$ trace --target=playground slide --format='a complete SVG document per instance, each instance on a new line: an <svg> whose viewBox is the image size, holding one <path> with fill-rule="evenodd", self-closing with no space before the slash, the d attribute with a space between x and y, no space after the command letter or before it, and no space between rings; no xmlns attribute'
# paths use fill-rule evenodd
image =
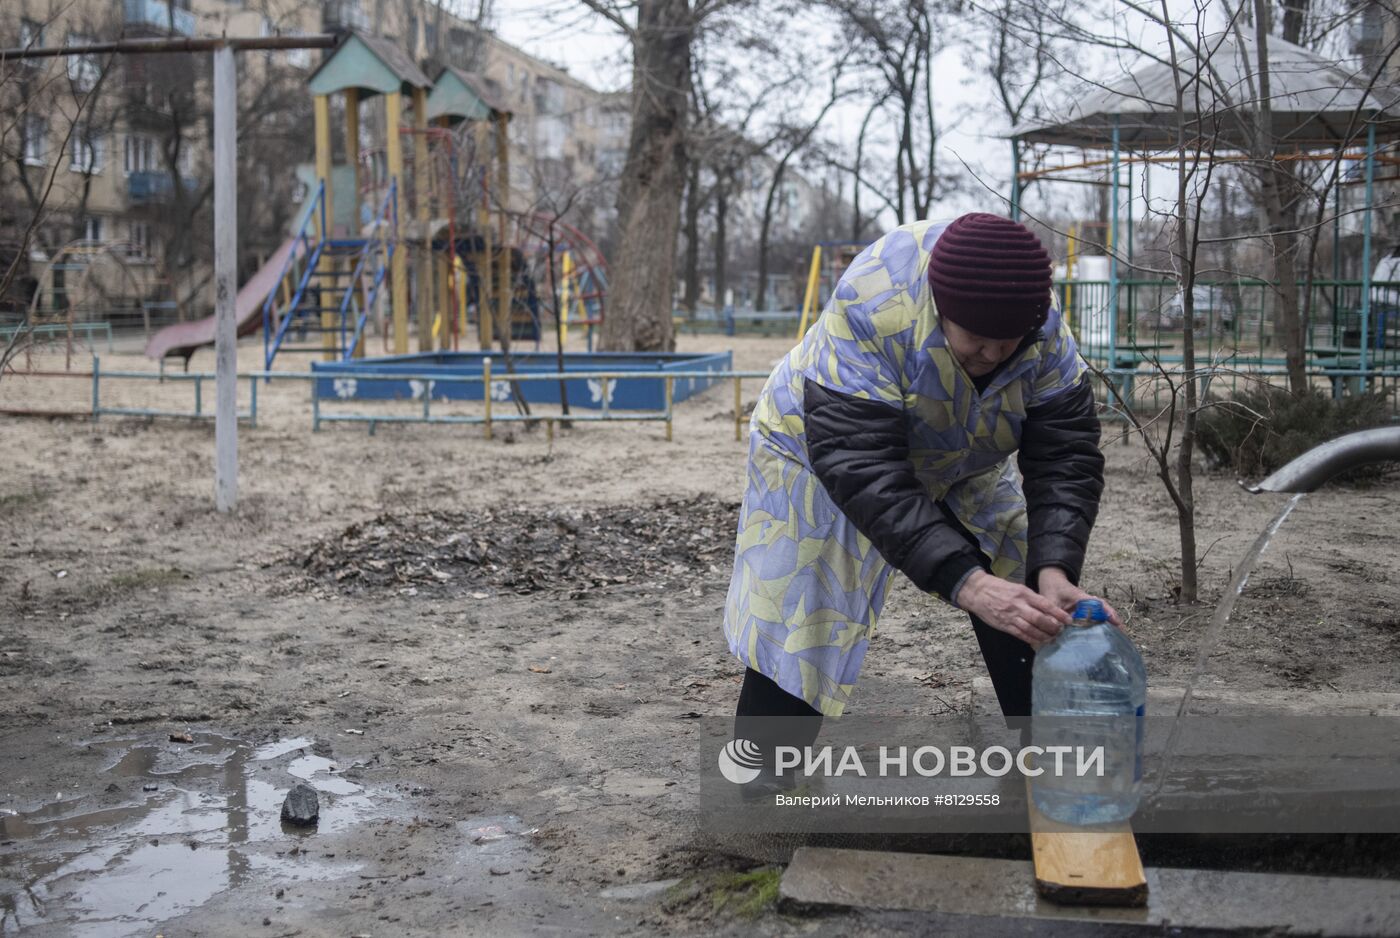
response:
<svg viewBox="0 0 1400 938"><path fill-rule="evenodd" d="M255 332L262 326L262 308L269 293L277 283L291 252L299 249L299 241L295 237L287 239L256 273L242 286L236 297L235 316L237 335L241 337ZM202 319L169 325L151 336L145 350L145 356L157 360L173 356L183 357L187 361L200 348L215 344L215 317L211 316Z"/></svg>

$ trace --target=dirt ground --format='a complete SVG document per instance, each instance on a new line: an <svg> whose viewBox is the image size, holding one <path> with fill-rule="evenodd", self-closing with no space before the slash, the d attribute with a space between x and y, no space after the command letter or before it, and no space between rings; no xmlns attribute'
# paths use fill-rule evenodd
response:
<svg viewBox="0 0 1400 938"><path fill-rule="evenodd" d="M695 721L732 713L742 667L726 653L720 626L745 449L733 439L731 387L718 387L679 406L672 443L657 423L579 425L547 441L543 429L502 428L487 442L479 427L338 425L313 434L306 386L276 381L259 389L259 425L240 434L240 506L229 517L213 512L213 426L186 421L104 417L101 421L0 417L5 457L0 503L0 935L363 935L698 932L841 933L856 925L789 918L762 901L763 878L734 878L755 865L695 836ZM1253 578L1197 691L1204 708L1239 697L1315 710L1400 710L1400 595L1394 527L1400 495L1393 481L1372 488L1327 490L1307 497L1279 533ZM1236 563L1286 497L1247 495L1231 477L1206 472L1197 483L1204 602L1188 607L1175 601L1176 516L1139 445L1109 443L1106 492L1084 582L1118 606L1147 661L1154 694L1165 698L1187 680L1205 624ZM873 642L852 711L918 714L989 705L989 688L965 617L900 582ZM89 406L86 379L0 379L0 406L59 409ZM681 337L681 351L734 349L736 368L767 369L789 346L784 338ZM324 817L317 833L301 836L276 824L282 793L300 779L321 790ZM107 402L189 408L191 385L134 381L102 390ZM729 894L753 886L757 920L736 914ZM103 356L103 368L151 368L131 350ZM246 345L242 364L255 368L261 344ZM624 888L680 878L670 890ZM61 354L35 366L63 368Z"/></svg>

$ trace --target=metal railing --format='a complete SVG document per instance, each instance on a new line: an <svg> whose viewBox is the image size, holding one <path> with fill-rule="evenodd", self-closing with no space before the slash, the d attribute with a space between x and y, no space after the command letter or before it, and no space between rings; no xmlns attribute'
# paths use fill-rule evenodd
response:
<svg viewBox="0 0 1400 938"><path fill-rule="evenodd" d="M397 242L391 238L397 230L397 180L391 180L388 190L372 220L372 236L366 239L354 259L352 273L339 307L340 349L342 358L347 359L354 357L362 339L370 311L374 308L380 290L388 275L394 251L398 249ZM347 336L347 327L353 323L353 333ZM358 300L362 293L364 300L362 309ZM368 264L371 256L375 257L373 265ZM368 274L368 285L364 282Z"/></svg>
<svg viewBox="0 0 1400 938"><path fill-rule="evenodd" d="M123 22L128 25L146 25L187 37L192 37L196 33L197 23L195 15L187 9L182 9L162 0L123 0Z"/></svg>
<svg viewBox="0 0 1400 938"><path fill-rule="evenodd" d="M302 212L302 217L291 247L276 281L264 301L262 310L263 322L264 367L269 369L301 301L307 285L314 271L327 230L327 211L325 201L325 184L321 181ZM277 302L279 292L285 291L289 296L284 306L278 307ZM309 229L314 223L317 227L317 240L312 240Z"/></svg>
<svg viewBox="0 0 1400 938"><path fill-rule="evenodd" d="M1085 357L1108 358L1109 346L1165 362L1179 362L1185 325L1181 293L1174 281L1120 280L1115 298L1110 281L1058 281L1055 286L1061 308L1067 313ZM1400 367L1400 283L1372 282L1365 317L1362 312L1364 283L1350 280L1315 280L1296 283L1306 353L1310 358L1355 358L1354 370ZM1281 301L1276 283L1259 279L1222 282L1199 282L1193 292L1193 335L1199 358L1228 355L1236 366L1265 368L1286 365L1283 333L1277 316Z"/></svg>
<svg viewBox="0 0 1400 938"><path fill-rule="evenodd" d="M214 419L214 413L204 408L204 384L215 380L216 376L213 372L193 373L189 372L175 373L122 370L101 370L99 357L94 356L91 373L91 412L94 422L103 416L163 417L189 419ZM104 378L115 380L133 380L154 379L157 383L172 382L186 382L194 384L194 409L190 411L109 406L102 403L101 383ZM238 412L238 418L249 422L252 427L257 427L258 390L256 377L239 374L239 379L249 377L250 401L249 410Z"/></svg>
<svg viewBox="0 0 1400 938"><path fill-rule="evenodd" d="M90 347L94 335L102 335L105 339L107 351L113 351L113 335L111 323L107 321L86 321L86 322L38 324L30 326L26 325L0 326L0 344L6 344L17 335L29 338L31 342L37 337L56 337L64 339L81 333Z"/></svg>
<svg viewBox="0 0 1400 938"><path fill-rule="evenodd" d="M175 177L168 171L156 170L154 171L134 171L126 176L128 198L132 203L139 204L168 200L175 193ZM198 189L201 180L187 176L181 176L181 185L188 193Z"/></svg>
<svg viewBox="0 0 1400 938"><path fill-rule="evenodd" d="M325 412L323 402L342 402L341 398L318 394L319 383L336 376L325 373L263 370L237 373L238 381L249 381L249 407L238 416L256 428L258 419L258 383L272 378L310 382L312 430L317 433L324 423L363 423L372 435L380 424L413 424L480 425L487 439L493 438L494 425L512 423L544 423L551 440L557 423L636 422L664 422L667 442L673 440L675 380L727 380L733 383L735 440L744 439L743 380L768 379L768 371L679 371L670 373L601 371L504 374L494 370L488 358L480 375L424 374L355 374L355 381L419 381L425 391L414 402L417 413ZM91 411L94 421L105 415L209 420L215 415L204 407L204 385L217 379L213 372L170 373L101 369L100 358L94 355L91 373L66 375L91 378ZM595 380L600 383L601 409L596 413L498 413L498 406L514 402L514 397L493 401L493 384L559 380ZM194 386L194 408L187 411L156 408L111 406L103 402L102 382L108 380L186 381ZM608 382L639 379L664 381L664 408L652 411L617 411L609 406ZM481 384L483 396L482 414L434 414L431 386L450 384Z"/></svg>
<svg viewBox="0 0 1400 938"><path fill-rule="evenodd" d="M784 310L766 311L736 310L730 306L719 310L707 308L698 309L693 317L680 310L673 314L677 330L694 334L723 334L732 336L741 334L795 336L801 317L801 312Z"/></svg>

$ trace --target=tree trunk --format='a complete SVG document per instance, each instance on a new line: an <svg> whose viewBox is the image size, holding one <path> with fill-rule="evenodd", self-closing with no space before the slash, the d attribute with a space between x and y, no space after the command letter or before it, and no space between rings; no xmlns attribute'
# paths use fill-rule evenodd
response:
<svg viewBox="0 0 1400 938"><path fill-rule="evenodd" d="M691 319L696 315L700 293L699 258L699 221L701 206L701 193L700 166L698 161L691 161L687 188L684 232L686 243L684 262L684 294L683 305Z"/></svg>
<svg viewBox="0 0 1400 938"><path fill-rule="evenodd" d="M1181 587L1179 598L1184 603L1195 603L1198 597L1197 552L1193 479L1193 460L1197 413L1194 299L1197 248L1199 244L1199 214L1192 216L1189 185L1193 175L1190 160L1184 84L1177 75L1174 79L1175 92L1177 188L1176 193L1174 258L1183 309L1182 367L1184 383L1180 441L1177 445L1174 488L1170 476L1168 459L1176 401L1174 396L1168 418L1159 463L1160 474L1175 503L1179 527ZM1168 40L1174 74L1177 67L1175 42Z"/></svg>
<svg viewBox="0 0 1400 938"><path fill-rule="evenodd" d="M905 153L909 146L909 140L907 124L907 106L905 110L906 120L902 127L898 142L895 162L896 166L896 224L903 225L906 221L906 190L907 178L905 166Z"/></svg>
<svg viewBox="0 0 1400 938"><path fill-rule="evenodd" d="M1273 276L1277 283L1275 291L1277 324L1279 328L1279 339L1283 346L1290 390L1296 397L1307 393L1310 385L1306 373L1304 330L1300 309L1297 267L1298 247L1295 221L1291 203L1285 200L1281 175L1291 176L1281 163L1262 167L1261 199L1268 224Z"/></svg>
<svg viewBox="0 0 1400 938"><path fill-rule="evenodd" d="M870 123L877 110L882 106L887 98L883 97L874 103L863 118L856 144L856 151L853 172L853 192L852 241L862 241L865 224L861 214L860 194L863 182L862 167L864 144Z"/></svg>
<svg viewBox="0 0 1400 938"><path fill-rule="evenodd" d="M1193 460L1198 406L1194 337L1194 292L1195 274L1194 251L1189 251L1185 161L1183 157L1179 166L1179 184L1177 209L1178 245L1184 317L1182 350L1183 354L1184 398L1181 435L1176 454L1176 486L1178 498L1177 508L1181 559L1181 602L1194 603L1198 598L1197 549L1194 524Z"/></svg>
<svg viewBox="0 0 1400 938"><path fill-rule="evenodd" d="M618 199L620 240L608 300L608 310L601 332L600 349L612 351L672 351L675 345L672 312L680 206L686 179L685 133L690 100L692 20L688 0L639 0L633 48L632 118L629 148Z"/></svg>
<svg viewBox="0 0 1400 938"><path fill-rule="evenodd" d="M781 186L787 163L786 156L775 168L767 193L761 218L758 257L758 280L755 309L761 311L767 309L767 286L769 243L774 205L776 194Z"/></svg>
<svg viewBox="0 0 1400 938"><path fill-rule="evenodd" d="M551 218L548 227L548 243L549 273L551 300L554 312L556 347L556 368L561 375L565 372L563 325L568 312L562 306L555 268L558 259L557 254L556 223L558 218ZM567 381L561 378L558 383L562 413L566 418L570 412L567 391ZM570 423L566 421L560 425L569 427Z"/></svg>
<svg viewBox="0 0 1400 938"><path fill-rule="evenodd" d="M1284 350L1290 390L1297 397L1307 393L1309 384L1305 368L1305 353L1297 287L1297 256L1295 179L1292 164L1280 163L1277 142L1273 136L1268 45L1270 10L1267 0L1255 0L1255 37L1257 49L1257 104L1255 130L1255 151L1257 158L1261 208L1270 233L1269 244L1272 255L1276 302L1275 317ZM1292 25L1295 30L1301 30L1301 20Z"/></svg>
<svg viewBox="0 0 1400 938"><path fill-rule="evenodd" d="M726 307L727 277L727 223L728 193L726 188L722 184L716 190L714 253L716 305L721 310Z"/></svg>

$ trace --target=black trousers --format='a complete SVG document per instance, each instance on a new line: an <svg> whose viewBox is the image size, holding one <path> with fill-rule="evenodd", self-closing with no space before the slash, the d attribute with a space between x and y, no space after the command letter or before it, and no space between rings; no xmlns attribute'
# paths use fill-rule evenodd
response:
<svg viewBox="0 0 1400 938"><path fill-rule="evenodd" d="M754 740L766 750L775 745L811 746L820 730L822 714L802 700L786 692L771 679L752 669L747 669L741 690L735 720L735 737ZM1031 713L1031 684L1034 649L1022 640L993 628L975 616L970 616L975 635L1003 714L1010 725L1022 723ZM775 734L774 724L781 724L781 739L768 739ZM798 718L779 721L763 721L762 717L785 717Z"/></svg>

